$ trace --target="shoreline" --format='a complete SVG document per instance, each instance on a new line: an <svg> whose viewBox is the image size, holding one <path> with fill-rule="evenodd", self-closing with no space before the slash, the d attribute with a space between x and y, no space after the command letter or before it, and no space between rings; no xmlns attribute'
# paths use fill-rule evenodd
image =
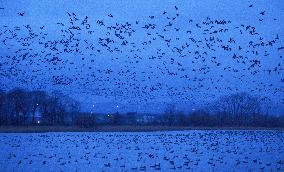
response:
<svg viewBox="0 0 284 172"><path fill-rule="evenodd" d="M83 128L75 126L0 126L0 133L37 133L58 132L145 132L166 131L181 131L202 130L248 130L246 131L253 130L259 130L284 131L284 128L280 128L260 127L200 127L178 126L98 126L90 128Z"/></svg>

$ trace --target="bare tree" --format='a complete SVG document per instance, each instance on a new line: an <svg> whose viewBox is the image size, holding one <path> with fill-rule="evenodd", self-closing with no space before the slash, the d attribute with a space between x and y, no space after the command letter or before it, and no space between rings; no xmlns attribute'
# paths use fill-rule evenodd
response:
<svg viewBox="0 0 284 172"><path fill-rule="evenodd" d="M162 117L162 124L163 122L166 126L167 125L171 126L175 124L176 116L175 116L177 113L175 104L167 104L166 109L165 107L165 112Z"/></svg>
<svg viewBox="0 0 284 172"><path fill-rule="evenodd" d="M22 89L17 89L10 91L8 94L9 101L13 103L14 107L16 122L14 122L18 125L21 123L25 123L27 119L27 116L29 108L29 104L30 98L27 91L26 91Z"/></svg>
<svg viewBox="0 0 284 172"><path fill-rule="evenodd" d="M239 124L243 122L240 121L244 121L249 122L249 120L253 118L257 115L261 113L261 108L260 99L249 94L245 92L240 92L242 93L238 93L227 96L225 96L221 98L216 102L211 107L215 113L221 114L225 114L232 118L234 122Z"/></svg>

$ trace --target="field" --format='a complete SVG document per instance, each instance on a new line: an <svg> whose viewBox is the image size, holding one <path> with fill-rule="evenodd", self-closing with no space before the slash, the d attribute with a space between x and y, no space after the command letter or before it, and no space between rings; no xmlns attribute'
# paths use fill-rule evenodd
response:
<svg viewBox="0 0 284 172"><path fill-rule="evenodd" d="M166 131L132 132L57 132L35 133L0 133L0 172L9 171L284 171L284 132L273 130L188 130L186 131Z"/></svg>

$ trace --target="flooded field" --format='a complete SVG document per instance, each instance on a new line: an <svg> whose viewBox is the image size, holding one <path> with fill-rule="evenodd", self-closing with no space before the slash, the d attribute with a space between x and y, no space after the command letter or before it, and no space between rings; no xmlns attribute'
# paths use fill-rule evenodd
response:
<svg viewBox="0 0 284 172"><path fill-rule="evenodd" d="M6 133L0 134L0 171L229 171L284 171L284 132L280 131L226 130L193 130L191 131L171 131L149 132L86 132L44 133Z"/></svg>

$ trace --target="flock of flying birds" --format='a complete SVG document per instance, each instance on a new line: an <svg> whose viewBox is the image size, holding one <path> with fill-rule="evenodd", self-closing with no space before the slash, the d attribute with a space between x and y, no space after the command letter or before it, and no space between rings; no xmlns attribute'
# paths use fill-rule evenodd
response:
<svg viewBox="0 0 284 172"><path fill-rule="evenodd" d="M176 5L171 9L163 11L158 15L147 16L142 20L138 20L119 22L114 14L108 14L102 19L94 19L90 16L80 16L73 12L66 12L67 21L59 21L53 25L45 25L39 26L27 23L20 26L9 26L9 23L0 27L0 46L3 51L0 55L0 78L2 82L0 88L9 89L12 85L37 89L59 88L63 90L68 90L72 93L82 93L120 100L146 102L159 97L186 102L190 101L194 103L197 97L202 103L207 97L215 98L223 94L245 91L268 96L278 96L283 94L283 89L281 85L284 81L283 72L283 57L284 47L281 43L280 33L271 33L268 38L253 25L262 25L277 22L277 18L270 17L267 11L254 9L254 5L248 5L246 10L251 10L252 15L256 15L259 20L252 23L237 23L228 19L219 19L207 17L200 21L184 17ZM23 19L29 14L26 10L17 13L18 17ZM280 104L284 104L284 98L280 99ZM7 8L0 8L4 13Z"/></svg>
<svg viewBox="0 0 284 172"><path fill-rule="evenodd" d="M1 145L0 169L3 171L11 171L12 169L16 171L49 171L51 164L54 171L87 171L222 171L229 167L237 171L284 171L284 165L283 155L284 149L283 145L284 143L283 132L275 131L223 131L217 130L204 131L155 132L123 133L102 132L70 133L45 133L37 134L33 133L18 135L0 135Z"/></svg>

